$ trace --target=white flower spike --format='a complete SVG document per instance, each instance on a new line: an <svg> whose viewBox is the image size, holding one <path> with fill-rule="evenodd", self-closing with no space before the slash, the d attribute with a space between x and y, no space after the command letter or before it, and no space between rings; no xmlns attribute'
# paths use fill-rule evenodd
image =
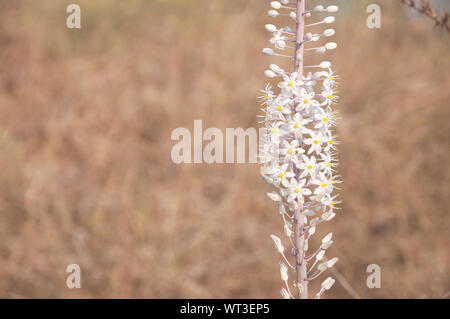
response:
<svg viewBox="0 0 450 319"><path fill-rule="evenodd" d="M286 299L294 298L290 288L295 286L296 298L308 298L308 283L319 276L338 261L336 257L329 260L325 259L325 253L333 244L332 233L325 236L319 246L308 257L310 238L314 235L319 224L332 220L336 215L339 202L334 193L337 184L341 182L337 178L336 136L334 130L338 117L333 107L337 100L337 77L332 68L332 61L323 61L315 65L303 65L309 56L326 53L337 48L337 42L322 40L335 36L335 30L327 26L335 22L335 17L329 14L337 13L338 9L336 5L318 5L308 10L309 0L281 0L269 2L268 16L274 18L289 17L295 26L295 30L288 26L265 25L265 29L270 33L269 43L273 46L262 50L263 55L287 58L294 62L292 70L285 70L272 63L263 74L274 82L263 89L259 97L266 136L261 139L260 152L261 173L265 181L276 189L266 195L277 204L277 209L283 220L283 226L287 244L292 247L284 246L281 239L274 235L270 236L284 261L280 265L280 275L287 286L280 291L282 297ZM333 286L335 280L329 277L322 284L315 298L319 297ZM305 20L310 18L316 21L305 25ZM321 25L327 25L323 30L317 30ZM288 273L292 269L296 272L292 276ZM312 69L311 72L305 72L305 68ZM288 262L291 257L295 262ZM280 54L285 51L290 53Z"/></svg>

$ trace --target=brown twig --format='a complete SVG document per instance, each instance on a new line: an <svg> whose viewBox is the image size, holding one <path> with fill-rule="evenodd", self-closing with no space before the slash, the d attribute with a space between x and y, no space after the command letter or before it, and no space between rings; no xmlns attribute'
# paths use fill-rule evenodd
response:
<svg viewBox="0 0 450 319"><path fill-rule="evenodd" d="M429 0L399 0L404 4L412 8L433 20L435 23L435 25L447 30L450 31L449 19L449 15L447 11L445 11L440 15L437 10L435 10Z"/></svg>
<svg viewBox="0 0 450 319"><path fill-rule="evenodd" d="M361 299L361 297L359 294L351 285L339 271L334 267L330 269L330 270L337 280L348 294L354 299ZM324 257L324 259L325 261L329 260L328 258Z"/></svg>

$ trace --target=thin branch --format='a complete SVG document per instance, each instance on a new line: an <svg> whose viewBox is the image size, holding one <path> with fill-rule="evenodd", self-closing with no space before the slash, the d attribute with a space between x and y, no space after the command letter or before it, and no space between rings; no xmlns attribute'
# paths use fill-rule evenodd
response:
<svg viewBox="0 0 450 319"><path fill-rule="evenodd" d="M431 19L435 22L435 25L447 30L450 31L449 12L445 11L440 15L437 10L433 8L433 7L429 0L399 0L404 4L412 8Z"/></svg>
<svg viewBox="0 0 450 319"><path fill-rule="evenodd" d="M358 293L345 278L335 267L332 267L330 270L335 277L336 279L341 285L347 293L355 299L361 299L361 297ZM326 261L328 260L325 256L324 260Z"/></svg>

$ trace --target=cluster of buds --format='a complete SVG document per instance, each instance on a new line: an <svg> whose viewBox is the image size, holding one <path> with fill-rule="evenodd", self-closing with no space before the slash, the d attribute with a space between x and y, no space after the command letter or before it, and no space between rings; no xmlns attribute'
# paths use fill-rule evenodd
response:
<svg viewBox="0 0 450 319"><path fill-rule="evenodd" d="M286 16L296 21L296 29L292 30L289 26L277 27L272 24L267 24L266 29L271 35L270 42L274 47L262 49L264 55L284 57L293 61L294 72L287 71L273 64L264 72L265 76L277 82L278 93L269 83L259 96L263 113L262 118L266 133L260 146L261 173L264 179L277 189L267 196L278 204L278 210L284 222L284 231L292 248L286 250L280 238L270 235L284 260L280 265L281 277L287 287L281 290L282 298L295 298L289 286L296 288L298 298L308 298L308 282L318 277L337 262L337 258L327 259L325 253L332 243L332 233L325 236L319 248L313 253L309 253L309 240L316 230L317 225L334 218L339 202L333 192L341 182L336 172L337 160L336 147L338 143L333 128L336 124L338 114L331 108L338 98L336 94L337 77L331 69L332 63L326 60L316 65L304 66L304 59L309 56L324 53L337 47L336 42L329 42L319 45L313 44L335 35L335 30L330 28L315 33L306 31L313 30L322 24L328 25L334 22L335 18L326 14L338 12L338 7L333 5L326 7L319 5L310 10L305 9L305 0L286 0L270 2L269 17ZM334 283L334 279L328 277L322 284L315 298L320 298L324 291L329 290ZM320 15L321 21L305 24L306 19L313 19ZM295 272L294 278L289 275L289 267ZM288 259L296 259L293 266Z"/></svg>

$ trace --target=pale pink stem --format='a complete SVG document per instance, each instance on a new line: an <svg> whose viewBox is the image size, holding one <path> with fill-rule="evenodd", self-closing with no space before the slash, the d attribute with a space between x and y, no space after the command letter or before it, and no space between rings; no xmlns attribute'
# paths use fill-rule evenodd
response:
<svg viewBox="0 0 450 319"><path fill-rule="evenodd" d="M308 294L307 266L306 264L304 247L305 243L305 232L303 203L297 202L298 206L294 214L294 236L296 268L296 280L299 299L308 299ZM301 83L303 80L303 61L304 47L303 43L305 23L304 25L305 1L307 0L297 0L296 7L297 20L296 27L296 43L294 68L297 73ZM300 135L299 140L300 147L304 144ZM296 175L299 176L299 171L295 168ZM300 287L301 284L302 290Z"/></svg>

